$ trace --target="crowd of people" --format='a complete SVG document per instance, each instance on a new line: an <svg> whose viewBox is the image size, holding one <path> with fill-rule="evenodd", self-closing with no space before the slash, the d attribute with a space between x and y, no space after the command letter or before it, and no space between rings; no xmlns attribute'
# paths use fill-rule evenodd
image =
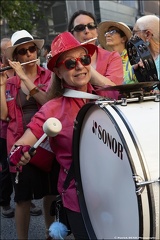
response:
<svg viewBox="0 0 160 240"><path fill-rule="evenodd" d="M14 210L10 206L11 193L14 193L15 209L15 218L17 235L17 239L28 239L28 235L30 220L30 215L38 215L42 213L32 202L33 199L43 199L43 212L45 220L46 234L45 239L51 239L48 231L49 227L54 220L54 216L50 216L50 207L52 202L57 194L61 195L71 229L75 239L89 239L80 210L76 188L75 179L71 180L69 187L64 192L63 185L72 162L72 142L74 121L81 107L90 100L85 97L85 93L95 94L112 99L118 99L118 91L108 91L106 86L113 86L125 84L132 84L138 82L134 73L134 67L130 64L126 48L126 44L130 37L135 34L143 39L149 48L156 65L159 78L159 31L157 31L159 22L159 18L153 15L147 15L138 19L133 27L133 31L123 22L106 21L98 24L95 17L91 12L80 10L72 15L68 23L68 30L58 35L52 42L50 46L44 44L44 39L34 39L32 35L25 30L16 31L10 38L5 38L1 40L1 68L10 65L13 69L0 72L1 116L1 130L0 147L4 149L3 154L0 159L2 167L0 178L0 204L2 208L2 215L5 217L14 217ZM54 117L60 120L62 124L62 130L58 135L45 141L48 149L53 155L52 166L49 172L45 172L30 162L31 157L28 151L21 152L17 146L33 146L36 142L43 134L43 124L49 117ZM18 151L19 157L17 166L19 170L12 167L8 163L10 155L14 156ZM81 98L72 97L65 97L65 89L75 90L81 94ZM43 49L43 56L46 60L45 65L38 64L38 52ZM45 160L47 152L38 156L40 161ZM51 58L46 58L49 53ZM102 87L106 89L102 91Z"/></svg>

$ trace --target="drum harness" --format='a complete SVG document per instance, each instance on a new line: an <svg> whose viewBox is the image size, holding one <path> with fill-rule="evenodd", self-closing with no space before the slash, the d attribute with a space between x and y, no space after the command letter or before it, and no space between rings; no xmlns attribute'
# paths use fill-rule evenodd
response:
<svg viewBox="0 0 160 240"><path fill-rule="evenodd" d="M100 99L98 98L102 97L97 95L84 92L71 89L65 89L65 91L63 95L63 96L67 97L78 98L93 99ZM68 171L67 172L66 170L67 176L63 185L63 189L66 190L68 188L71 181L74 177L74 167L73 160L71 164L71 165Z"/></svg>

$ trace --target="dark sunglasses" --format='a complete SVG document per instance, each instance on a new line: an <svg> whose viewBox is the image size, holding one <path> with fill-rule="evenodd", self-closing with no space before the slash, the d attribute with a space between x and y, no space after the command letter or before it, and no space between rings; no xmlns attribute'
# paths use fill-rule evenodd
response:
<svg viewBox="0 0 160 240"><path fill-rule="evenodd" d="M89 23L85 25L84 24L80 24L74 27L71 31L73 32L74 31L79 32L84 31L86 27L90 30L92 30L98 27L97 26L95 23Z"/></svg>
<svg viewBox="0 0 160 240"><path fill-rule="evenodd" d="M66 68L66 69L71 70L75 68L77 64L78 61L80 61L83 66L86 66L90 64L91 62L91 56L89 55L84 55L84 56L77 58L64 60L64 61L57 63L57 67L59 67L59 66L64 64Z"/></svg>
<svg viewBox="0 0 160 240"><path fill-rule="evenodd" d="M34 45L35 46L31 46L26 49L27 48L23 48L17 51L17 54L22 55L22 56L26 54L29 49L30 54L31 53L34 53L37 49L38 48Z"/></svg>

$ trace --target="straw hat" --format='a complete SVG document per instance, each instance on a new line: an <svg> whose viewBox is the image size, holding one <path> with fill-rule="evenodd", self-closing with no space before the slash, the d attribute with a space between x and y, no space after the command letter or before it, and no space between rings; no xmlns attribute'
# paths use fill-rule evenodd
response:
<svg viewBox="0 0 160 240"><path fill-rule="evenodd" d="M106 45L106 37L104 36L106 32L108 32L110 27L115 27L119 29L124 32L125 36L126 35L128 41L130 39L132 35L132 31L131 30L125 23L121 22L109 21L104 21L106 22L101 22L98 26L98 40L100 44L104 49L108 49L108 47Z"/></svg>
<svg viewBox="0 0 160 240"><path fill-rule="evenodd" d="M31 42L35 43L35 45L39 48L37 49L41 49L44 44L44 40L42 39L34 39L32 35L25 30L19 30L21 31L17 31L12 35L11 40L11 42L12 46L7 48L6 51L6 56L10 59L12 59L14 50L20 45L22 45L22 44Z"/></svg>
<svg viewBox="0 0 160 240"><path fill-rule="evenodd" d="M60 34L53 40L53 41L51 45L51 55L52 55L47 65L48 69L52 71L56 64L56 62L61 54L69 50L77 48L81 46L88 51L86 52L92 56L97 48L95 45L91 44L80 44L70 32L64 32Z"/></svg>

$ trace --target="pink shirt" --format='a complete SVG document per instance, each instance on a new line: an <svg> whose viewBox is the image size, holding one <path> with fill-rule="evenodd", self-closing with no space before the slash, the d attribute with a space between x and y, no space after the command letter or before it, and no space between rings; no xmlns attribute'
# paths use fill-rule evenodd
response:
<svg viewBox="0 0 160 240"><path fill-rule="evenodd" d="M18 76L15 76L8 79L7 82L6 90L10 90L10 93L11 95L14 99L10 101L7 102L8 110L8 116L10 120L8 125L7 132L7 148L9 154L11 148L16 141L22 136L24 132L23 125L23 116L21 108L17 105L16 100L17 95L20 87L20 80ZM39 87L40 87L41 90L46 91L47 88L51 77L51 72L37 65L37 76L34 82L35 85ZM39 109L42 106L37 103Z"/></svg>
<svg viewBox="0 0 160 240"><path fill-rule="evenodd" d="M8 122L6 121L0 120L0 138L2 138L6 139L7 131Z"/></svg>
<svg viewBox="0 0 160 240"><path fill-rule="evenodd" d="M123 67L121 57L118 52L113 51L113 52L108 51L99 47L98 48L98 56L96 69L99 73L108 78L117 85L121 85L123 82Z"/></svg>
<svg viewBox="0 0 160 240"><path fill-rule="evenodd" d="M96 68L97 72L98 72L104 76L105 76L108 78L117 85L122 85L123 83L123 67L121 57L118 52L113 51L113 52L108 51L99 47L98 48L98 55ZM97 94L108 97L113 99L117 99L119 94L118 91L98 91ZM95 89L98 90L98 88Z"/></svg>
<svg viewBox="0 0 160 240"><path fill-rule="evenodd" d="M54 99L50 101L43 105L39 111L34 116L31 121L27 126L31 129L32 133L39 139L43 135L43 131L42 126L43 124L48 118L53 117L57 118L62 124L62 129L60 133L56 137L50 138L50 142L51 148L54 152L57 160L60 164L60 169L58 185L58 192L62 195L64 206L74 211L79 211L79 206L78 201L75 184L75 180L72 180L67 190L65 192L63 189L63 184L66 178L66 174L65 170L69 170L72 160L72 145L73 129L74 121L76 118L77 114L81 107L85 104L82 99L66 97L59 97L61 98ZM91 93L93 89L89 82L88 87L88 92Z"/></svg>

